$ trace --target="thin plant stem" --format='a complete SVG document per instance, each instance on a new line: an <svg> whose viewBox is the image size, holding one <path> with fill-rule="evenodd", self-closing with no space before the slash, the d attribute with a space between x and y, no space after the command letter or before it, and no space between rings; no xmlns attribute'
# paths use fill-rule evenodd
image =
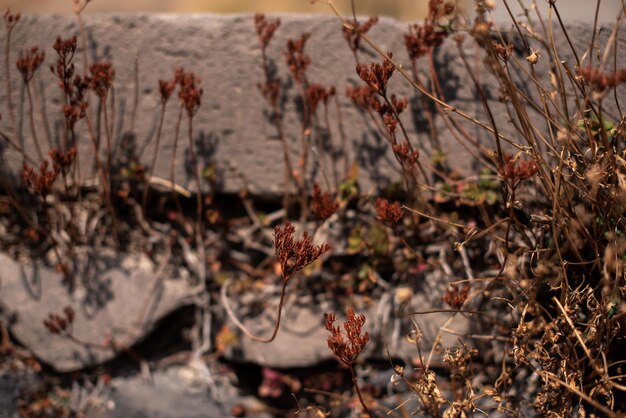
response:
<svg viewBox="0 0 626 418"><path fill-rule="evenodd" d="M182 213L182 209L179 198L175 191L175 184L176 186L175 177L176 154L180 133L180 128L182 121L184 106L181 105L179 111L175 128L174 143L173 142L172 158L170 166L170 174L171 188L171 192L175 199L175 201L179 211Z"/></svg>
<svg viewBox="0 0 626 418"><path fill-rule="evenodd" d="M34 119L34 103L30 86L30 82L27 82L25 88L26 86L27 95L29 103L29 115L31 132L36 149L38 154L41 161L45 160L44 155L40 146L36 131Z"/></svg>
<svg viewBox="0 0 626 418"><path fill-rule="evenodd" d="M162 103L159 122L156 137L155 145L149 171L149 175L144 183L144 186L142 202L142 209L145 214L146 212L149 189L148 183L151 177L153 177L157 160L164 121L166 109L166 103Z"/></svg>
<svg viewBox="0 0 626 418"><path fill-rule="evenodd" d="M115 245L119 248L119 242L117 232L117 218L111 197L111 192L107 176L99 156L99 148L94 129L89 113L87 113L85 118L87 123L94 152L94 157L97 170L100 175L102 183L103 193L107 208L111 216L112 224L112 235Z"/></svg>
<svg viewBox="0 0 626 418"><path fill-rule="evenodd" d="M369 417L374 418L374 416L367 406L362 396L359 386L356 372L353 364L350 364L349 367L354 388L360 403L364 411Z"/></svg>
<svg viewBox="0 0 626 418"><path fill-rule="evenodd" d="M191 163L196 183L197 190L196 193L196 234L201 237L204 235L202 229L203 224L202 221L202 195L201 178L198 166L198 163L193 142L193 116L189 116L188 121L188 128L189 150L191 158ZM202 240L197 244L202 246Z"/></svg>
<svg viewBox="0 0 626 418"><path fill-rule="evenodd" d="M13 26L7 28L6 32L5 49L5 71L6 93L8 110L12 126L14 132L17 132L17 128L15 116L12 99L11 78L10 51L11 37Z"/></svg>
<svg viewBox="0 0 626 418"><path fill-rule="evenodd" d="M267 338L263 338L256 336L250 332L240 320L236 316L232 308L228 299L227 292L228 287L232 279L228 279L221 287L221 298L222 304L230 318L233 322L246 336L255 341L263 343L271 343L275 338L279 329L280 325L286 290L287 282L283 280L281 288L281 293L277 310L277 317L274 328L271 335Z"/></svg>
<svg viewBox="0 0 626 418"><path fill-rule="evenodd" d="M111 136L107 106L107 95L102 97L100 105L103 111L104 123L104 127L106 142L107 151L106 160L106 173L110 188L111 167L112 155Z"/></svg>

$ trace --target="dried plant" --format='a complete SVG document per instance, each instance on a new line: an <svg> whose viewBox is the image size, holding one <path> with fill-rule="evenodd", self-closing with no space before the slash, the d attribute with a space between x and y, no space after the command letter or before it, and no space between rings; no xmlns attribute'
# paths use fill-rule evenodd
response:
<svg viewBox="0 0 626 418"><path fill-rule="evenodd" d="M361 34L367 34L372 27L379 21L378 17L374 16L368 18L368 20L361 24L355 17L351 22L351 27L343 26L342 30L344 39L346 40L355 57L355 59L358 63L358 57L357 53L361 45Z"/></svg>
<svg viewBox="0 0 626 418"><path fill-rule="evenodd" d="M331 334L327 340L328 347L342 364L350 369L353 384L359 400L364 410L368 416L373 417L362 396L358 383L357 375L355 369L355 363L358 357L363 351L369 341L370 336L368 332L362 333L362 329L366 319L364 315L356 315L352 308L346 308L346 319L343 325L343 332L339 326L335 326L336 317L334 313L324 313L325 327Z"/></svg>
<svg viewBox="0 0 626 418"><path fill-rule="evenodd" d="M54 164L52 169L49 168L50 164L46 159L41 164L38 171L24 163L21 175L22 179L31 192L40 195L44 201L52 189L53 184L57 178L60 168L60 167Z"/></svg>
<svg viewBox="0 0 626 418"><path fill-rule="evenodd" d="M260 338L251 334L241 322L237 319L228 306L226 298L226 287L222 287L222 299L231 318L235 323L247 336L256 341L266 343L272 342L276 337L280 324L283 306L285 298L287 285L293 278L297 272L305 268L316 261L325 254L331 250L331 246L327 243L315 245L306 231L303 234L301 239L297 240L295 237L295 227L287 220L283 226L279 225L275 227L274 234L274 247L277 261L280 266L281 284L281 292L278 307L277 317L272 334L267 338Z"/></svg>
<svg viewBox="0 0 626 418"><path fill-rule="evenodd" d="M305 33L298 39L289 39L287 42L287 49L285 54L287 65L296 83L302 83L304 80L306 71L311 62L310 58L304 51L307 40L310 38L310 34Z"/></svg>
<svg viewBox="0 0 626 418"><path fill-rule="evenodd" d="M318 222L323 222L330 217L335 213L339 206L331 194L327 192L326 193L322 193L321 189L317 183L313 186L313 193L312 212Z"/></svg>
<svg viewBox="0 0 626 418"><path fill-rule="evenodd" d="M388 224L392 226L398 223L402 219L403 215L403 210L400 202L391 202L386 199L380 197L376 199L374 206L377 214L378 219L382 222Z"/></svg>
<svg viewBox="0 0 626 418"><path fill-rule="evenodd" d="M281 275L284 283L286 284L292 279L296 272L303 269L321 257L331 249L330 244L324 243L320 245L316 245L312 243L311 238L305 230L300 240L295 240L295 227L288 221L282 226L276 226L274 234L274 245L277 259L281 267Z"/></svg>
<svg viewBox="0 0 626 418"><path fill-rule="evenodd" d="M18 70L22 75L25 84L29 83L32 79L36 70L38 69L43 62L45 58L45 51L40 51L38 47L33 47L29 50L26 50L21 52L17 61L16 66Z"/></svg>

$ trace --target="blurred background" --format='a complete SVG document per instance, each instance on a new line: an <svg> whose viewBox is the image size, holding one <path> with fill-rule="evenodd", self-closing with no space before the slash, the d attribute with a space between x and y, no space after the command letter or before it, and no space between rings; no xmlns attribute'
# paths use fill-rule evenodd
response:
<svg viewBox="0 0 626 418"><path fill-rule="evenodd" d="M121 12L152 12L185 13L201 12L220 13L264 12L269 13L283 12L296 13L329 13L328 7L322 4L311 5L309 0L92 0L84 13ZM423 18L427 8L428 0L354 0L359 15L371 15L390 16L403 21L409 21ZM15 11L42 13L72 13L73 0L0 0L0 11L9 7ZM589 21L593 21L596 1L590 0L558 0L559 11L564 19ZM622 9L621 0L602 0L599 21L614 21ZM496 5L493 18L500 21L508 21L507 14L501 0L492 0ZM350 0L335 0L338 7L346 14L351 13ZM472 0L454 0L461 7L471 11ZM520 13L520 8L517 0L508 0L514 13ZM546 0L536 0L537 5L545 12L547 5ZM523 4L531 4L531 0L523 0Z"/></svg>

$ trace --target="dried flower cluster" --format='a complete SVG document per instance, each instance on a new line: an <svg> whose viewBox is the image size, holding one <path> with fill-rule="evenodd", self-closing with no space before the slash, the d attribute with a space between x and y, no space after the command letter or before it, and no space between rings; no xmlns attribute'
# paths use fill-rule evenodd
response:
<svg viewBox="0 0 626 418"><path fill-rule="evenodd" d="M60 149L55 147L49 151L49 155L53 163L53 169L59 171L65 176L68 174L76 158L77 152L76 147L71 147L65 151L61 151Z"/></svg>
<svg viewBox="0 0 626 418"><path fill-rule="evenodd" d="M307 40L311 37L309 33L303 33L299 40L289 39L287 42L287 51L285 52L286 60L289 69L296 82L300 83L304 81L306 71L311 62L310 58L304 51Z"/></svg>
<svg viewBox="0 0 626 418"><path fill-rule="evenodd" d="M88 104L86 97L86 93L89 87L89 79L75 74L75 68L73 61L77 46L77 39L75 35L73 38L63 39L58 36L53 46L57 54L57 61L55 65L51 65L50 69L55 76L59 79L59 84L64 93L66 98L66 102L63 107L64 116L69 130L72 131L77 121L85 117Z"/></svg>
<svg viewBox="0 0 626 418"><path fill-rule="evenodd" d="M276 19L272 21L268 20L264 14L257 13L254 18L255 27L262 49L266 49L273 36L275 32L281 24L280 19Z"/></svg>
<svg viewBox="0 0 626 418"><path fill-rule="evenodd" d="M72 307L66 306L63 310L63 315L52 313L48 313L48 318L43 321L44 325L50 333L55 334L67 333L69 327L73 324L75 317L75 312Z"/></svg>
<svg viewBox="0 0 626 418"><path fill-rule="evenodd" d="M346 89L346 96L351 99L354 104L359 108L364 111L370 111L376 107L376 103L380 105L377 94L376 90L375 90L367 84L357 87L348 86Z"/></svg>
<svg viewBox="0 0 626 418"><path fill-rule="evenodd" d="M616 72L607 73L597 68L585 67L587 68L579 68L578 73L581 78L589 84L597 91L603 91L608 88L612 88L618 85L626 82L626 69L617 70Z"/></svg>
<svg viewBox="0 0 626 418"><path fill-rule="evenodd" d="M280 81L276 76L275 70L268 61L266 51L270 42L281 23L280 18L270 22L263 14L256 14L254 19L255 27L261 46L261 50L263 61L263 68L265 76L265 83L259 83L258 87L264 97L275 111L278 107L278 100L281 86Z"/></svg>
<svg viewBox="0 0 626 418"><path fill-rule="evenodd" d="M374 89L380 96L385 96L386 94L387 83L395 71L395 66L391 60L392 54L388 53L389 59L385 58L382 63L371 63L369 66L362 63L357 64L356 71L360 78Z"/></svg>
<svg viewBox="0 0 626 418"><path fill-rule="evenodd" d="M90 88L96 93L101 100L106 99L108 92L112 86L115 75L115 71L110 61L101 61L89 66L90 76L86 78Z"/></svg>
<svg viewBox="0 0 626 418"><path fill-rule="evenodd" d="M534 176L537 172L539 168L536 162L532 161L519 159L509 154L504 154L503 157L504 163L498 165L498 171L501 177L510 185L511 189L515 189L522 181L527 180Z"/></svg>
<svg viewBox="0 0 626 418"><path fill-rule="evenodd" d="M161 101L163 105L164 104L168 101L172 94L176 86L176 81L174 80L159 80L159 92L161 97Z"/></svg>
<svg viewBox="0 0 626 418"><path fill-rule="evenodd" d="M404 143L392 145L393 150L395 154L400 160L401 162L410 166L414 165L417 163L420 154L418 150L413 149L409 142L402 142Z"/></svg>
<svg viewBox="0 0 626 418"><path fill-rule="evenodd" d="M62 87L66 93L70 93L71 86L74 73L74 65L72 62L77 46L77 39L75 35L74 37L65 40L60 37L57 38L52 48L56 51L58 57L56 66L52 65L50 67L51 71L59 78Z"/></svg>
<svg viewBox="0 0 626 418"><path fill-rule="evenodd" d="M454 4L450 3L444 3L444 0L429 0L429 13L423 25L415 24L409 26L409 33L405 35L405 46L409 56L413 60L417 59L428 54L435 48L441 45L449 33L439 25L439 20L443 17L450 14L454 11Z"/></svg>
<svg viewBox="0 0 626 418"><path fill-rule="evenodd" d="M334 326L336 319L335 313L327 313L324 315L325 321L325 328L332 334L327 338L327 343L331 351L333 352L340 362L347 366L352 366L361 352L363 351L369 341L369 332L362 333L362 329L366 319L364 315L356 315L352 308L346 308L346 320L343 325L344 332L342 332L340 326Z"/></svg>
<svg viewBox="0 0 626 418"><path fill-rule="evenodd" d="M442 298L443 302L447 304L451 307L456 309L460 309L468 298L470 287L468 283L460 288L455 283L447 288L445 293Z"/></svg>
<svg viewBox="0 0 626 418"><path fill-rule="evenodd" d="M7 9L4 15L4 20L7 31L11 31L20 19L21 17L21 12L11 13L9 9Z"/></svg>
<svg viewBox="0 0 626 418"><path fill-rule="evenodd" d="M380 221L390 225L394 225L398 223L402 218L403 214L403 210L400 202L390 202L389 200L378 197L374 205L375 209L377 213L377 216Z"/></svg>
<svg viewBox="0 0 626 418"><path fill-rule="evenodd" d="M179 87L179 92L178 94L181 104L185 109L190 118L196 114L200 106L203 93L203 89L199 87L201 80L195 76L194 72L186 72L181 66L175 69L175 80Z"/></svg>
<svg viewBox="0 0 626 418"><path fill-rule="evenodd" d="M27 164L23 162L23 169L21 175L22 179L27 187L34 193L39 194L45 199L51 190L53 184L59 173L59 167L54 164L52 170L49 169L49 162L45 159L41 164L38 172Z"/></svg>
<svg viewBox="0 0 626 418"><path fill-rule="evenodd" d="M301 240L294 240L295 227L288 221L282 226L276 226L274 234L274 243L276 255L281 267L283 279L286 283L292 278L295 273L309 265L331 249L331 247L327 242L320 245L314 245L308 233L304 232Z"/></svg>
<svg viewBox="0 0 626 418"><path fill-rule="evenodd" d="M344 25L342 29L343 32L343 36L346 40L351 50L355 53L359 49L360 45L361 36L369 31L378 21L378 17L374 16L369 18L365 23L361 23L355 19L350 23L352 27L350 28Z"/></svg>
<svg viewBox="0 0 626 418"><path fill-rule="evenodd" d="M334 85L327 88L319 84L315 83L309 85L306 91L311 111L311 113L315 113L320 103L326 105L328 104L328 100L336 94Z"/></svg>
<svg viewBox="0 0 626 418"><path fill-rule="evenodd" d="M318 184L314 184L313 189L313 196L312 207L311 209L316 219L320 222L324 221L334 214L338 207L338 204L330 193L322 193L320 188Z"/></svg>
<svg viewBox="0 0 626 418"><path fill-rule="evenodd" d="M368 84L356 88L349 86L346 90L346 95L361 109L368 112L377 112L380 116L393 142L394 142L396 133L398 126L398 115L404 111L408 105L408 97L399 98L393 93L388 101L382 102L377 95L381 94L374 85Z"/></svg>
<svg viewBox="0 0 626 418"><path fill-rule="evenodd" d="M29 83L32 79L36 70L38 69L43 62L45 58L45 51L40 51L38 47L32 47L31 49L23 51L19 54L19 57L16 62L16 66L22 76L24 83Z"/></svg>

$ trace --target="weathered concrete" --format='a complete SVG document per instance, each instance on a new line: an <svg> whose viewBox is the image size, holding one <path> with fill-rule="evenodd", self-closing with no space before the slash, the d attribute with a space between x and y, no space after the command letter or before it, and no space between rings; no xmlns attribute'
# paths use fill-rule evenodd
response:
<svg viewBox="0 0 626 418"><path fill-rule="evenodd" d="M85 18L90 62L107 58L115 67L115 122L114 137L117 153L127 155L134 149L142 162L149 165L155 141L160 103L157 84L159 79L170 79L176 65L192 71L202 79L203 103L194 121L194 138L202 167L211 160L217 163L224 191L235 192L247 181L252 192L266 195L280 193L284 177L281 146L274 128L264 115L265 103L257 87L263 79L259 44L251 15L229 16L201 15L96 15ZM300 126L296 98L298 93L287 72L283 53L287 38L298 38L303 31L311 33L306 49L312 60L308 74L310 82L336 86L341 104L342 126L346 136L346 150L359 162L362 190L379 187L390 179L398 179L397 165L385 140L372 134L373 125L353 108L344 94L346 85L361 83L354 70L354 59L342 36L338 21L334 17L310 16L281 16L283 22L269 48L269 57L276 62L279 76L286 81L285 131L295 161L300 153ZM26 15L14 30L11 45L11 63L17 58L18 50L37 45L47 52L46 62L35 77L37 84L45 87L46 114L54 142L59 140L60 91L48 67L57 57L51 46L58 34L65 38L78 34L76 21L72 16ZM489 124L482 104L460 58L455 42L448 39L436 54L436 66L445 98L454 106ZM194 190L189 160L187 122L184 117L177 153L173 155L174 134L177 116L177 98L173 97L168 107L155 175L169 180L171 160L176 160L175 181ZM468 38L463 45L470 63L478 66L478 73L500 131L518 141L505 106L499 103L496 79L483 70L479 48ZM403 45L405 25L390 19L382 19L369 34L384 50L393 51L397 60L405 66L409 64ZM19 73L12 67L12 95L28 154L36 158L29 126L29 106ZM441 146L447 152L451 166L465 172L475 169L474 161L447 130L445 121L439 115L437 125ZM422 149L424 162L430 153L429 135L424 131L423 114L419 99L412 115L407 112L403 115L411 140ZM451 112L450 117L490 148L494 149L493 136ZM591 38L591 26L583 23L570 26L570 38L583 51ZM562 32L557 29L555 35L560 56L572 70L576 66ZM11 135L12 129L6 106L6 88L0 88L1 131ZM4 152L5 169L15 174L23 162L18 153L8 148ZM390 92L413 97L411 87L397 73L390 84ZM330 107L330 121L334 147L340 147L336 108ZM87 136L79 138L81 161L88 161L93 149ZM545 50L536 73L549 86ZM599 35L595 53L601 52L611 29L606 25ZM626 67L626 42L619 42L618 67ZM139 94L134 129L131 120L136 86ZM38 110L36 115L40 142L46 143ZM83 162L84 178L93 177L91 164ZM76 54L77 72L83 69L82 51ZM537 90L525 80L519 83L533 95ZM526 50L515 57L525 66ZM378 59L366 53L360 56L366 62ZM420 68L426 76L428 68L425 62L420 62ZM37 110L41 105L40 94L35 97ZM0 34L0 46L5 44L5 35ZM135 60L139 69L135 85ZM3 81L6 76L3 65L0 72Z"/></svg>

